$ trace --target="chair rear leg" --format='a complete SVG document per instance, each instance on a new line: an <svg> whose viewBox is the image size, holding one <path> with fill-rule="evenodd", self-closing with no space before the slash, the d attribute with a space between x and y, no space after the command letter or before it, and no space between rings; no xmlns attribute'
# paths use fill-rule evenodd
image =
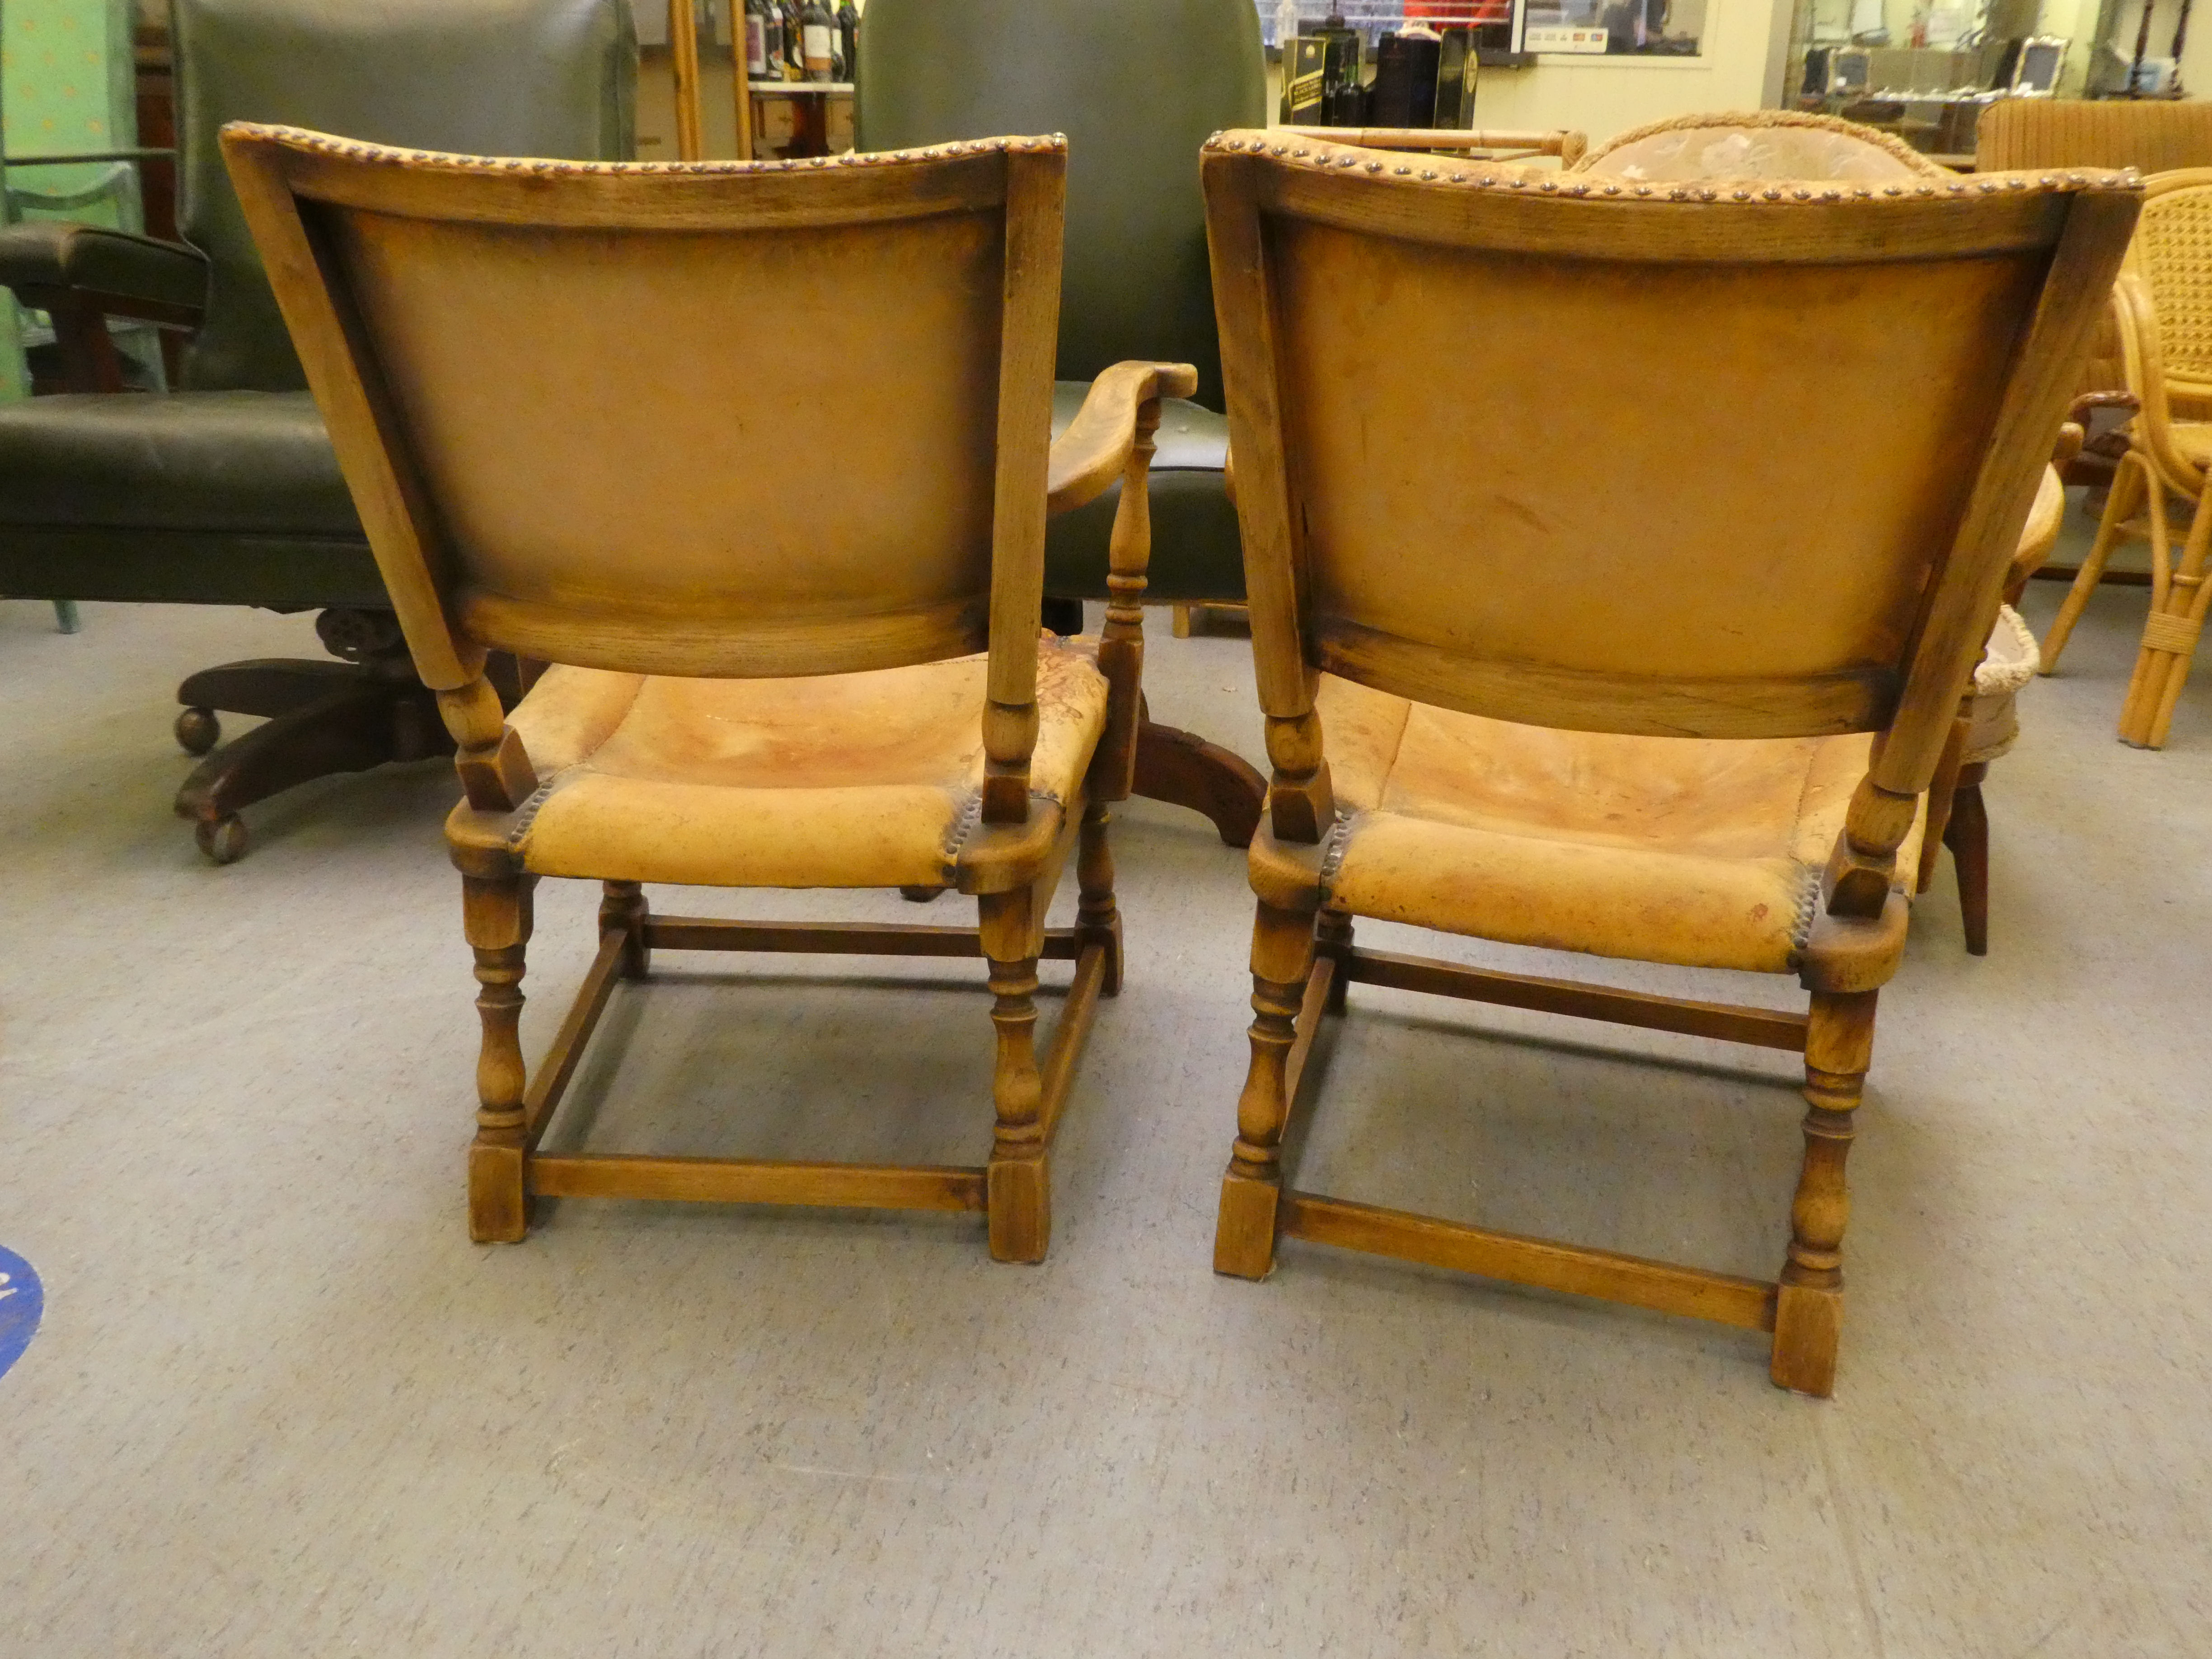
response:
<svg viewBox="0 0 2212 1659"><path fill-rule="evenodd" d="M520 988L527 942L532 933L534 878L520 874L490 878L464 877L465 933L474 952L482 1035L477 1079L480 1104L467 1164L470 1235L475 1242L520 1242L526 1234L529 1215L525 1188L526 1069L519 1041L519 1022L525 999Z"/></svg>
<svg viewBox="0 0 2212 1659"><path fill-rule="evenodd" d="M1261 901L1257 907L1252 957L1255 1018L1249 1029L1250 1056L1247 1079L1238 1103L1238 1133L1221 1189L1214 1259L1215 1272L1257 1280L1272 1271L1281 1191L1280 1141L1291 1104L1286 1091L1286 1062L1295 1039L1295 1022L1313 966L1315 917L1312 912L1279 908Z"/></svg>
<svg viewBox="0 0 2212 1659"><path fill-rule="evenodd" d="M1825 1398L1832 1392L1842 1310L1841 1243L1849 1214L1845 1164L1872 1048L1877 992L1813 993L1806 1048L1804 1155L1792 1212L1793 1235L1778 1289L1771 1374L1776 1385Z"/></svg>
<svg viewBox="0 0 2212 1659"><path fill-rule="evenodd" d="M1975 763L1964 768L1960 776L1942 839L1952 852L1960 896L1966 951L1975 956L1986 956L1988 919L1988 823L1981 786L1987 763Z"/></svg>
<svg viewBox="0 0 2212 1659"><path fill-rule="evenodd" d="M2039 672L2045 676L2054 673L2068 639L2098 585L2122 526L2142 502L2146 486L2145 465L2140 458L2125 458L2118 465L2094 542L2057 616L2045 636L2040 650Z"/></svg>
<svg viewBox="0 0 2212 1659"><path fill-rule="evenodd" d="M1122 981L1122 928L1114 888L1115 872L1108 836L1110 814L1104 802L1093 802L1087 806L1080 825L1078 859L1079 907L1076 927L1079 945L1100 942L1106 950L1106 968L1101 988L1103 996L1117 996Z"/></svg>
<svg viewBox="0 0 2212 1659"><path fill-rule="evenodd" d="M626 937L621 967L622 977L636 981L647 978L650 966L650 951L646 942L645 929L650 909L642 892L641 884L633 881L609 880L603 882L603 897L598 918L601 937L609 932L621 932Z"/></svg>

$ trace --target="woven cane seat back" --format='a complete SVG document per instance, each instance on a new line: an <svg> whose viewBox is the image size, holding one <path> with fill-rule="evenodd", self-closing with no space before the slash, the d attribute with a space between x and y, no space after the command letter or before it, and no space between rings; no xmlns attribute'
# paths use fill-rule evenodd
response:
<svg viewBox="0 0 2212 1659"><path fill-rule="evenodd" d="M2136 266L2148 281L2154 305L2160 352L2166 374L2185 382L2212 382L2212 169L2193 169L2187 173L2146 181L2146 198L2132 252Z"/></svg>

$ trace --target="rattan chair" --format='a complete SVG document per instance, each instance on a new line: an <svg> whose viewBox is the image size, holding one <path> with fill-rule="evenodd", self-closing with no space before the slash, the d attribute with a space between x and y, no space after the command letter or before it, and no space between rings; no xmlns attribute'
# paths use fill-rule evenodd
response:
<svg viewBox="0 0 2212 1659"><path fill-rule="evenodd" d="M2194 168L2157 174L2145 181L2142 217L2112 300L2129 392L2140 404L2093 546L2043 643L2041 672L2052 673L2115 546L2123 539L2148 539L2152 564L2150 609L2118 726L2122 742L2154 749L2164 746L2179 697L2186 683L2212 593L2207 566L2212 550L2212 514L2203 510L2212 479L2212 168ZM2177 552L2173 511L2177 504L2186 519Z"/></svg>
<svg viewBox="0 0 2212 1659"><path fill-rule="evenodd" d="M1218 1216L1216 1271L1261 1278L1282 1234L1771 1332L1772 1379L1811 1395L1832 1390L1841 1315L1845 1158L1872 1048L1877 995L1901 959L1921 809L1991 625L2088 337L2138 207L2130 176L1650 185L1446 162L1395 168L1367 151L1237 131L1209 143L1203 166L1258 684L1273 777L1249 866L1256 896L1251 1058ZM1320 1020L1341 983L1382 985L1797 1051L1805 1057L1804 1154L1779 1282L1751 1279L1396 1211L1287 1187L1282 1140ZM1684 966L1794 975L1810 995L1807 1014L1674 999L1354 947L1361 915L1511 944ZM1597 476L1498 432L1571 432L1578 453L1607 458Z"/></svg>
<svg viewBox="0 0 2212 1659"><path fill-rule="evenodd" d="M653 166L481 160L394 150L283 129L232 125L223 137L232 174L420 672L454 737L465 797L447 824L482 992L481 1107L468 1166L471 1236L519 1241L532 1194L985 1210L995 1257L1040 1261L1049 1237L1047 1152L1097 998L1119 989L1121 943L1106 833L1108 804L1128 793L1139 710L1146 470L1159 398L1190 392L1188 367L1124 363L1102 374L1073 425L1048 444L1066 149L1060 138L998 139L799 169L788 163ZM914 1167L542 1153L538 1146L617 977L643 978L654 948L986 957L994 999L996 1136L987 1167ZM980 902L977 929L767 925L653 916L646 883L791 889L955 885ZM533 885L545 875L603 881L599 953L551 1053L527 1082L517 1030ZM1045 520L1119 482L1122 495L1104 641L1039 639ZM1034 1001L1040 957L1076 963L1052 1047L1039 1058ZM507 718L483 671L492 650L554 665ZM1072 856L1081 887L1076 926L1048 930L1046 909ZM791 457L836 454L836 489L793 491Z"/></svg>

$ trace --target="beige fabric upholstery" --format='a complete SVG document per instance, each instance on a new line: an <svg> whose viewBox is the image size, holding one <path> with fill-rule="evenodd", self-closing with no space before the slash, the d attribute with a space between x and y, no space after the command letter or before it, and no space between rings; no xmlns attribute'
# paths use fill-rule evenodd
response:
<svg viewBox="0 0 2212 1659"><path fill-rule="evenodd" d="M951 884L961 846L977 831L987 658L981 654L905 668L795 679L717 680L651 677L563 666L550 668L509 718L543 780L538 793L511 815L456 809L447 830L457 846L507 847L533 874L731 886L850 887ZM1106 719L1107 684L1096 665L1096 641L1047 639L1041 647L1037 684L1040 729L1032 760L1030 835L1048 849L1074 800Z"/></svg>
<svg viewBox="0 0 2212 1659"><path fill-rule="evenodd" d="M1869 736L1729 741L1641 737L1534 727L1437 709L1323 674L1316 696L1341 816L1321 855L1323 901L1353 913L1516 944L1692 966L1794 972L1815 909L1820 870L1841 827L1850 795L1868 766ZM1310 867L1264 836L1253 844L1253 882L1264 893L1311 881ZM1917 867L1917 827L1899 854L1899 870Z"/></svg>
<svg viewBox="0 0 2212 1659"><path fill-rule="evenodd" d="M1784 112L1753 112L1738 114L1686 116L1634 130L1589 153L1574 170L1654 182L1748 179L1797 180L1879 181L1949 174L1888 135L1832 117Z"/></svg>

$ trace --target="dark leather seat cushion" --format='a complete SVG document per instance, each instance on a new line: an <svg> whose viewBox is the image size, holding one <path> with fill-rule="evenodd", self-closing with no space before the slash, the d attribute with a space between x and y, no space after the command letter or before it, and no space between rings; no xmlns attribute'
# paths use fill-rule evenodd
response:
<svg viewBox="0 0 2212 1659"><path fill-rule="evenodd" d="M320 416L308 392L206 392L138 395L61 395L24 399L0 407L0 526L64 526L285 532L366 540Z"/></svg>
<svg viewBox="0 0 2212 1659"><path fill-rule="evenodd" d="M43 396L0 406L0 592L23 598L255 605L282 610L389 603L319 415L308 392L232 392Z"/></svg>
<svg viewBox="0 0 2212 1659"><path fill-rule="evenodd" d="M1226 418L1188 400L1164 400L1149 483L1152 549L1146 598L1152 601L1243 601L1245 593L1237 517L1224 489L1224 471L1228 448ZM1119 496L1118 483L1098 499L1051 521L1048 531L1046 591L1055 597L1106 598L1111 527ZM1072 422L1087 388L1080 382L1061 381L1054 386L1054 428L1055 436Z"/></svg>

